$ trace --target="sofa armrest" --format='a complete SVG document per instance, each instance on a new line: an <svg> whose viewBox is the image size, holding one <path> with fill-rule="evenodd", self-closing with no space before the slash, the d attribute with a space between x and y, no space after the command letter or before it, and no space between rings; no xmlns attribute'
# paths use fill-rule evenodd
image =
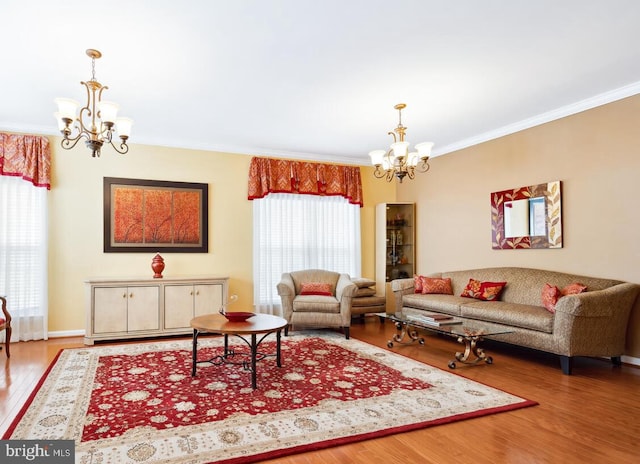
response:
<svg viewBox="0 0 640 464"><path fill-rule="evenodd" d="M293 310L293 300L295 297L295 286L292 278L289 273L283 273L280 281L277 285L277 292L281 299L282 307L283 312L285 319L289 320L289 316L290 316Z"/></svg>
<svg viewBox="0 0 640 464"><path fill-rule="evenodd" d="M342 321L342 327L349 327L351 323L351 312L352 300L357 290L357 285L353 282L348 274L341 274L336 285L336 297L340 303L340 310Z"/></svg>
<svg viewBox="0 0 640 464"><path fill-rule="evenodd" d="M404 295L414 293L415 283L414 278L407 278L403 279L396 279L391 281L391 288L394 294L395 305L397 313L401 311L403 306L402 299Z"/></svg>
<svg viewBox="0 0 640 464"><path fill-rule="evenodd" d="M350 278L348 274L341 274L336 285L336 298L341 301L344 298L352 298L357 290L357 286Z"/></svg>
<svg viewBox="0 0 640 464"><path fill-rule="evenodd" d="M590 291L574 295L568 295L559 299L555 307L556 313L565 313L574 317L610 317L620 310L630 310L640 290L640 286L630 283L623 283L602 290Z"/></svg>
<svg viewBox="0 0 640 464"><path fill-rule="evenodd" d="M626 333L631 310L640 291L640 286L632 283L622 283L602 290L587 292L580 294L567 296L560 299L556 305L556 313L554 319L554 336L557 344L555 352L568 356L580 355L587 356L619 356L624 353Z"/></svg>
<svg viewBox="0 0 640 464"><path fill-rule="evenodd" d="M402 294L412 293L415 285L415 282L413 278L406 278L402 279L396 279L391 281L391 288L394 292L398 291L404 293Z"/></svg>

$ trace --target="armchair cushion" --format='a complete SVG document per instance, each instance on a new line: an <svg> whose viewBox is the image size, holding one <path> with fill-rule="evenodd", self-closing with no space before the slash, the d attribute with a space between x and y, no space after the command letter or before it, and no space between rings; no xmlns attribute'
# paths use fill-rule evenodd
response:
<svg viewBox="0 0 640 464"><path fill-rule="evenodd" d="M308 295L299 295L294 298L293 305L293 312L307 312L330 313L340 313L340 303L334 296Z"/></svg>
<svg viewBox="0 0 640 464"><path fill-rule="evenodd" d="M332 296L332 288L331 284L327 283L317 282L303 282L301 285L300 295L311 295Z"/></svg>

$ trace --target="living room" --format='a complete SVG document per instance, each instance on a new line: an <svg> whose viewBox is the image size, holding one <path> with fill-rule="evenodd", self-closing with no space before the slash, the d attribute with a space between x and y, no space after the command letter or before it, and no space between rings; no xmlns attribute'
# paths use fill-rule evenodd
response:
<svg viewBox="0 0 640 464"><path fill-rule="evenodd" d="M400 184L376 179L366 157L367 147L363 147L362 172L364 206L361 210L362 277L375 277L375 205L387 202L412 202L416 204L417 274L495 266L518 266L544 269L640 283L640 244L636 238L640 223L637 213L636 190L640 145L640 87L620 84L618 92L594 94L574 111L557 118L547 115L519 130L513 127L477 143L430 159L430 170ZM166 265L164 276L205 275L230 276L230 290L245 309L253 307L252 236L252 204L247 199L247 177L252 154L145 144L136 142L135 125L128 155L118 155L107 146L99 159L93 159L82 143L69 152L60 147L61 136L33 131L49 137L52 157L52 187L48 195L49 220L48 269L48 329L50 338L82 336L85 325L86 299L84 281L93 277L151 277L150 264L156 250L145 253L103 253L103 177L117 177L205 183L209 185L209 253L163 253ZM562 181L563 247L559 249L495 250L491 247L490 193L497 191L556 180ZM637 303L630 317L623 363L640 366L640 307ZM392 100L389 106L378 109L393 123ZM87 76L73 73L68 78L81 91L78 81ZM408 132L419 133L407 115ZM20 132L6 125L2 132ZM119 99L124 109L128 102Z"/></svg>
<svg viewBox="0 0 640 464"><path fill-rule="evenodd" d="M635 264L640 249L634 235L640 224L634 205L635 172L640 163L635 153L640 145L640 136L633 128L640 117L640 97L634 96L430 160L430 171L400 185L375 179L372 167L362 166L364 205L362 209L362 275L374 278L374 213L376 204L397 201L415 202L417 222L417 273L424 273L495 266L521 266L640 282L640 271ZM107 151L97 160L82 152L67 152L59 147L60 137L51 137L53 176L50 194L50 218L49 329L52 335L78 335L85 323L84 281L92 277L144 276L151 273L150 264L154 254L103 253L103 177L122 177L208 183L210 190L210 252L206 254L165 254L166 266L165 275L213 275L230 276L230 291L238 295L240 303L250 308L253 303L252 274L252 204L247 199L247 177L251 156L135 145L128 155L118 156ZM562 180L564 248L531 250L492 250L491 242L490 193L551 180ZM636 308L630 319L626 357L640 359L640 314Z"/></svg>

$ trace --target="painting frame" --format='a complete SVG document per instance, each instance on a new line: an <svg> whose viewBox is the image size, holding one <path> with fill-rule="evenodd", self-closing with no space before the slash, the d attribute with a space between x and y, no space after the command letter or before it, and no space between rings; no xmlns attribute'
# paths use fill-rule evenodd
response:
<svg viewBox="0 0 640 464"><path fill-rule="evenodd" d="M560 180L511 189L491 193L491 221L492 249L498 250L505 249L557 249L563 247L562 217L562 183ZM504 212L505 204L513 201L524 199L529 200L534 199L535 213L541 216L533 218L541 223L536 223L536 235L531 235L515 237L506 237L505 230L505 216ZM546 231L542 234L541 229Z"/></svg>
<svg viewBox="0 0 640 464"><path fill-rule="evenodd" d="M199 183L108 177L103 177L103 201L104 244L103 251L107 253L147 253L151 252L172 253L208 253L208 183Z"/></svg>

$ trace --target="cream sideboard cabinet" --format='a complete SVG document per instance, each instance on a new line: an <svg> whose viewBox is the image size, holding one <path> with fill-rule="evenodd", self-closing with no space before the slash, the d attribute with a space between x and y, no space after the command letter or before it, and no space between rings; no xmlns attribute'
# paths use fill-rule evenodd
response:
<svg viewBox="0 0 640 464"><path fill-rule="evenodd" d="M218 312L224 302L228 301L228 277L192 277L166 278L159 279L147 278L138 279L98 278L85 281L86 297L86 322L84 343L91 346L95 341L164 336L169 335L189 334L192 330L189 323L193 317L204 314Z"/></svg>

